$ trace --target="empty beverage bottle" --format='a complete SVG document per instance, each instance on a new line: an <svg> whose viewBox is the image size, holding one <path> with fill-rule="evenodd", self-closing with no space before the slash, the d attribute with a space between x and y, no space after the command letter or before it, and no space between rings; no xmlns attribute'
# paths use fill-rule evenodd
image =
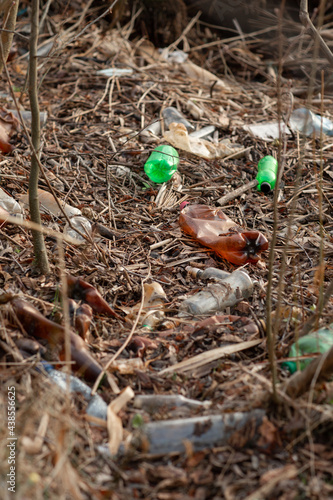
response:
<svg viewBox="0 0 333 500"><path fill-rule="evenodd" d="M178 165L179 161L179 157L178 153L172 146L168 145L160 145L154 149L144 166L144 170L148 177L154 182L158 183L162 183L166 182L171 179L173 175L177 170Z"/></svg>
<svg viewBox="0 0 333 500"><path fill-rule="evenodd" d="M242 300L251 297L253 290L253 284L248 274L241 270L237 270L232 273L223 279L219 279L216 283L210 285L203 290L183 301L179 308L179 316L191 315L195 316L209 313L209 314L221 311L236 304Z"/></svg>
<svg viewBox="0 0 333 500"><path fill-rule="evenodd" d="M262 233L256 230L252 231L246 230L239 226L223 213L221 209L199 204L187 205L184 208L182 203L179 221L180 226L185 233L195 238L197 242L212 249L216 254L234 264L239 265L243 265L248 262L257 263L260 258L258 254L268 249L268 241Z"/></svg>
<svg viewBox="0 0 333 500"><path fill-rule="evenodd" d="M322 328L317 331L302 337L293 344L290 349L289 357L296 357L312 354L322 354L333 348L333 324L328 327ZM313 357L297 361L285 361L281 366L288 369L292 373L296 372L299 368L301 371L313 361Z"/></svg>
<svg viewBox="0 0 333 500"><path fill-rule="evenodd" d="M230 273L216 268L211 267L207 268L204 270L190 266L186 266L186 270L192 278L197 278L203 280L215 279L216 280L222 280L230 276Z"/></svg>
<svg viewBox="0 0 333 500"><path fill-rule="evenodd" d="M264 193L268 193L274 189L276 182L277 178L278 164L277 160L273 157L268 155L261 159L258 164L258 172L256 178L258 182L257 190L261 191Z"/></svg>
<svg viewBox="0 0 333 500"><path fill-rule="evenodd" d="M195 130L195 128L191 123L187 121L181 113L174 107L166 107L162 112L162 116L164 121L165 129L169 129L170 124L173 123L181 123L185 126L189 133Z"/></svg>
<svg viewBox="0 0 333 500"><path fill-rule="evenodd" d="M320 135L321 131L325 134L329 136L333 136L333 124L331 120L325 117L320 116L305 108L300 108L293 111L290 117L289 123L292 130L296 130L303 134L310 137L313 133L318 136Z"/></svg>

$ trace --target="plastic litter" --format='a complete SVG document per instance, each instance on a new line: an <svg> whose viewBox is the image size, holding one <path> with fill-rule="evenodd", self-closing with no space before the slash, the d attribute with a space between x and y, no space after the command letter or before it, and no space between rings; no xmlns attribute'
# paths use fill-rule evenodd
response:
<svg viewBox="0 0 333 500"><path fill-rule="evenodd" d="M211 135L215 132L216 128L215 126L207 126L195 131L190 133L189 136L189 137L200 138L208 138L213 136Z"/></svg>
<svg viewBox="0 0 333 500"><path fill-rule="evenodd" d="M195 205L186 205L181 211L179 219L179 223L182 230L194 238L199 243L212 249L216 254L234 264L239 265L243 265L248 262L256 263L260 258L258 254L268 249L268 242L264 235L258 231L251 231L241 228L219 209L203 205Z"/></svg>
<svg viewBox="0 0 333 500"><path fill-rule="evenodd" d="M181 123L170 123L170 130L164 133L164 139L174 146L175 148L180 149L209 160L210 159L223 158L227 156L242 157L244 149L241 145L232 143L227 139L225 139L216 144L214 144L204 139L200 139L196 137L189 136L186 127Z"/></svg>
<svg viewBox="0 0 333 500"><path fill-rule="evenodd" d="M144 410L150 413L153 413L161 409L170 410L181 407L185 407L189 409L208 409L211 405L211 401L206 401L202 402L187 398L181 395L164 395L155 394L151 395L137 395L133 402L133 406Z"/></svg>
<svg viewBox="0 0 333 500"><path fill-rule="evenodd" d="M140 320L142 327L148 330L151 330L159 324L165 317L164 309L167 298L162 286L158 282L144 283L144 300ZM141 302L131 308L123 307L124 312L127 314L126 318L133 321L136 316L141 305Z"/></svg>
<svg viewBox="0 0 333 500"><path fill-rule="evenodd" d="M253 291L253 284L248 274L243 271L237 270L232 273L227 277L218 281L219 283L208 285L208 287L196 294L190 297L181 303L178 316L191 315L196 316L221 311L236 304L242 300L251 296Z"/></svg>
<svg viewBox="0 0 333 500"><path fill-rule="evenodd" d="M278 164L277 160L271 156L266 156L260 160L258 164L258 172L256 178L258 182L257 190L264 193L268 193L274 189L276 182L277 178Z"/></svg>
<svg viewBox="0 0 333 500"><path fill-rule="evenodd" d="M91 224L85 217L81 216L75 216L70 219L71 225L72 223L73 228L67 223L65 227L64 232L69 238L72 243L76 245L80 245L86 243L86 239L78 233L80 232L88 237L92 235L92 228Z"/></svg>
<svg viewBox="0 0 333 500"><path fill-rule="evenodd" d="M290 347L289 357L296 357L313 354L322 354L330 350L333 346L333 324L327 327L302 337ZM302 371L314 360L313 356L308 358L297 361L287 361L281 364L281 367L286 368L292 373L296 372L298 369Z"/></svg>
<svg viewBox="0 0 333 500"><path fill-rule="evenodd" d="M195 128L191 123L187 121L183 115L174 107L166 107L162 112L162 116L164 121L165 129L166 129L170 128L170 124L173 123L182 123L186 128L189 132L196 130L195 129Z"/></svg>
<svg viewBox="0 0 333 500"><path fill-rule="evenodd" d="M31 124L31 111L29 111L21 110L20 112L22 116L23 120L29 124ZM46 111L42 111L44 112L40 112L40 127L44 126L47 120L48 114ZM19 121L20 117L18 111L10 108L9 112L12 113Z"/></svg>
<svg viewBox="0 0 333 500"><path fill-rule="evenodd" d="M184 441L190 441L194 452L207 448L227 445L229 440L235 432L239 432L252 421L251 430L247 435L249 441L255 437L256 431L260 425L265 414L264 410L255 410L247 413L239 412L189 418L160 421L149 423L143 426L132 439L131 445L142 449L151 454L164 454L176 452L182 453L186 451Z"/></svg>
<svg viewBox="0 0 333 500"><path fill-rule="evenodd" d="M1 222L5 221L8 216L14 216L23 219L23 215L21 207L17 201L12 197L6 193L3 189L0 188L0 209L4 209L0 211L0 222Z"/></svg>
<svg viewBox="0 0 333 500"><path fill-rule="evenodd" d="M172 146L166 145L163 145L156 147L149 157L147 161L144 166L144 170L148 177L154 182L158 183L162 183L166 182L171 179L173 175L177 170L178 165L179 161L179 157L178 153Z"/></svg>
<svg viewBox="0 0 333 500"><path fill-rule="evenodd" d="M222 280L230 276L230 273L227 272L220 269L215 268L211 267L204 270L197 268L189 266L188 267L187 265L186 270L190 275L191 277L196 278L203 280L207 280L211 279Z"/></svg>
<svg viewBox="0 0 333 500"><path fill-rule="evenodd" d="M144 129L140 131L140 137L141 139L152 138L157 138L161 133L161 122L162 121L158 120L154 122L153 122L145 127Z"/></svg>
<svg viewBox="0 0 333 500"><path fill-rule="evenodd" d="M259 138L267 142L279 139L281 130L281 134L286 134L290 135L290 131L288 127L282 122L280 123L275 121L273 122L259 123L247 125L243 126L243 129L250 132L254 136Z"/></svg>
<svg viewBox="0 0 333 500"><path fill-rule="evenodd" d="M321 130L325 134L329 136L333 136L333 122L329 119L316 114L309 110L305 108L300 108L293 111L290 117L289 124L291 129L298 131L306 136L310 136L314 134L317 136L320 136Z"/></svg>
<svg viewBox="0 0 333 500"><path fill-rule="evenodd" d="M133 69L129 68L109 68L97 71L97 75L100 75L108 77L117 77L129 75L133 74Z"/></svg>
<svg viewBox="0 0 333 500"><path fill-rule="evenodd" d="M86 410L87 414L106 421L107 415L107 403L97 394L91 395L91 388L81 380L74 376L69 374L69 388L71 393L78 393L82 394L85 400L89 403ZM64 391L67 391L67 374L53 368L53 366L47 363L43 363L39 366L40 371L45 371L50 379Z"/></svg>
<svg viewBox="0 0 333 500"><path fill-rule="evenodd" d="M188 54L184 52L181 50L176 50L170 53L169 53L167 48L163 49L158 49L158 51L161 55L161 58L169 62L174 63L178 63L180 64L185 62L188 58Z"/></svg>

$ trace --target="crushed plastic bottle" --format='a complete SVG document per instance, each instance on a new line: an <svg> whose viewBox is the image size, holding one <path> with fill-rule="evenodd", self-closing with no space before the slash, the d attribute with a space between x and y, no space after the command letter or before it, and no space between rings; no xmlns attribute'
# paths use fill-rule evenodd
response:
<svg viewBox="0 0 333 500"><path fill-rule="evenodd" d="M278 164L277 160L273 157L268 155L264 157L259 161L258 166L258 173L256 177L258 183L257 190L261 191L264 193L268 193L274 189L276 182L277 178Z"/></svg>
<svg viewBox="0 0 333 500"><path fill-rule="evenodd" d="M300 108L293 111L290 117L289 123L292 130L295 130L307 136L315 135L320 137L321 129L324 134L329 136L333 136L333 124L331 120L325 117L320 116L305 108Z"/></svg>
<svg viewBox="0 0 333 500"><path fill-rule="evenodd" d="M323 354L333 347L333 324L327 327L302 337L290 347L289 357L297 357L309 354ZM305 368L312 362L314 358L310 357L309 358L296 361L286 361L281 364L281 368L287 368L292 374L298 370L298 365L301 372Z"/></svg>
<svg viewBox="0 0 333 500"><path fill-rule="evenodd" d="M72 225L71 228L67 222L65 227L64 232L69 238L71 243L75 245L80 245L85 243L86 241L80 233L87 236L87 237L92 236L92 227L90 222L85 217L81 216L75 216L69 219Z"/></svg>
<svg viewBox="0 0 333 500"><path fill-rule="evenodd" d="M170 123L170 129L164 133L164 139L176 148L183 150L208 160L227 157L232 155L234 158L238 158L244 155L244 149L242 145L233 143L228 139L224 139L216 144L204 139L202 139L189 135L187 130L183 123Z"/></svg>
<svg viewBox="0 0 333 500"><path fill-rule="evenodd" d="M177 170L178 165L179 161L179 157L178 153L172 146L166 145L160 145L154 149L144 166L144 170L148 177L154 182L158 183L162 183L166 182L171 179L173 175Z"/></svg>
<svg viewBox="0 0 333 500"><path fill-rule="evenodd" d="M188 131L189 132L194 131L195 127L189 122L185 119L183 115L174 107L166 107L162 112L162 116L164 121L165 129L169 129L171 123L181 123L185 126Z"/></svg>
<svg viewBox="0 0 333 500"><path fill-rule="evenodd" d="M239 265L243 265L248 262L257 263L260 258L258 254L268 249L268 241L264 235L260 232L255 230L251 231L243 229L234 222L218 208L215 208L204 205L195 204L185 206L181 211L179 219L180 226L185 233L190 235L199 243L212 249L216 254L234 264Z"/></svg>
<svg viewBox="0 0 333 500"><path fill-rule="evenodd" d="M227 277L218 281L217 283L210 285L205 289L183 301L179 309L179 316L183 316L189 314L194 316L221 311L236 304L242 300L251 296L253 291L253 284L248 274L243 271L237 270L232 273Z"/></svg>
<svg viewBox="0 0 333 500"><path fill-rule="evenodd" d="M22 211L21 207L17 201L12 197L7 194L4 190L0 188L0 223L6 220L8 216L14 216L20 218L18 219L23 219Z"/></svg>

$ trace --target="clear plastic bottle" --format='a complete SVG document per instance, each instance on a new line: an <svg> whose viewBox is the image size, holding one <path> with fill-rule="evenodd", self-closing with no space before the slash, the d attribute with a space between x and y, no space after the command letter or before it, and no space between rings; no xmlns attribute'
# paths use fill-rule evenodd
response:
<svg viewBox="0 0 333 500"><path fill-rule="evenodd" d="M189 133L195 130L195 128L191 123L187 121L181 113L174 107L166 107L162 112L162 116L164 121L165 129L168 129L170 124L173 123L181 123L185 126Z"/></svg>
<svg viewBox="0 0 333 500"><path fill-rule="evenodd" d="M166 182L171 179L173 175L177 170L178 165L179 161L179 157L178 153L172 146L168 145L160 145L152 152L144 166L144 170L148 177L154 182L158 183L162 183Z"/></svg>
<svg viewBox="0 0 333 500"><path fill-rule="evenodd" d="M257 190L261 191L264 193L268 193L274 189L276 182L277 178L278 164L277 160L273 157L268 155L261 159L258 164L258 172L256 178L258 182Z"/></svg>
<svg viewBox="0 0 333 500"><path fill-rule="evenodd" d="M321 329L317 331L302 337L290 347L289 357L297 357L309 354L322 354L328 351L333 345L333 325L330 325L330 327ZM294 361L285 361L281 366L288 369L292 373L297 372L298 366L301 371L312 362L314 358L310 358L299 360L298 362Z"/></svg>
<svg viewBox="0 0 333 500"><path fill-rule="evenodd" d="M243 271L237 270L232 273L227 277L213 284L182 302L179 309L179 316L190 315L194 316L221 311L236 304L242 300L251 296L253 291L253 284L248 274Z"/></svg>
<svg viewBox="0 0 333 500"><path fill-rule="evenodd" d="M293 111L290 118L289 123L292 130L296 130L305 135L310 136L314 133L318 136L320 135L321 131L325 134L329 136L333 136L333 125L332 121L327 118L320 116L305 108L300 108Z"/></svg>
<svg viewBox="0 0 333 500"><path fill-rule="evenodd" d="M196 204L194 205L186 205L181 211L179 219L180 226L185 233L190 235L199 243L212 249L216 254L234 264L239 265L243 265L248 262L255 263L259 260L259 253L268 249L268 241L263 234L258 231L249 231L240 227L219 209L203 205Z"/></svg>
<svg viewBox="0 0 333 500"><path fill-rule="evenodd" d="M231 274L227 272L220 269L215 268L211 267L207 268L204 270L197 268L189 266L188 267L187 265L186 270L190 275L190 276L194 278L198 278L202 280L206 280L213 279L219 280L227 278Z"/></svg>

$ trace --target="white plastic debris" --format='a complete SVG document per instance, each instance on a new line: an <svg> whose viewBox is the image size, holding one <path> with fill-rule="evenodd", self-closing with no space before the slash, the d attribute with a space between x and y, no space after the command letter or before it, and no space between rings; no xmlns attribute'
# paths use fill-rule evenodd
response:
<svg viewBox="0 0 333 500"><path fill-rule="evenodd" d="M85 217L81 216L77 216L70 218L71 225L73 226L73 230L67 222L65 227L64 232L70 239L74 245L79 245L85 243L85 238L80 235L79 232L87 236L91 236L92 232L92 227L89 221Z"/></svg>
<svg viewBox="0 0 333 500"><path fill-rule="evenodd" d="M21 114L24 122L25 122L30 125L31 123L31 111L20 110ZM45 111L41 112L40 113L40 127L44 126L47 120L48 113ZM19 121L20 117L18 111L10 108L9 112L12 113Z"/></svg>
<svg viewBox="0 0 333 500"><path fill-rule="evenodd" d="M243 154L243 147L240 145L231 143L228 139L226 139L216 144L214 144L204 139L189 136L185 126L181 123L170 123L170 130L164 133L164 139L170 143L174 147L192 153L197 156L207 159L215 159L233 155L242 156Z"/></svg>
<svg viewBox="0 0 333 500"><path fill-rule="evenodd" d="M7 194L4 190L0 188L0 208L2 208L5 212L1 211L1 215L4 216L7 211L8 215L17 217L21 219L23 218L22 210L21 207L17 201L12 197ZM0 220L4 220L2 218L2 216Z"/></svg>
<svg viewBox="0 0 333 500"><path fill-rule="evenodd" d="M249 132L254 136L259 138L267 142L269 142L279 138L281 129L281 134L285 134L290 135L290 130L283 122L279 124L279 122L275 121L274 122L258 123L243 126L243 129Z"/></svg>
<svg viewBox="0 0 333 500"><path fill-rule="evenodd" d="M101 70L97 71L97 74L100 75L108 77L118 77L122 76L131 75L133 74L133 69L129 68L108 68Z"/></svg>
<svg viewBox="0 0 333 500"><path fill-rule="evenodd" d="M159 53L161 54L161 58L165 60L166 61L173 63L184 63L188 58L188 54L184 52L181 50L176 50L170 53L169 53L167 48L165 49L159 49Z"/></svg>
<svg viewBox="0 0 333 500"><path fill-rule="evenodd" d="M316 114L309 110L305 108L300 108L293 111L290 118L289 122L292 129L298 131L306 136L310 136L314 133L316 136L320 136L321 130L325 134L329 136L333 136L333 122L329 119Z"/></svg>

